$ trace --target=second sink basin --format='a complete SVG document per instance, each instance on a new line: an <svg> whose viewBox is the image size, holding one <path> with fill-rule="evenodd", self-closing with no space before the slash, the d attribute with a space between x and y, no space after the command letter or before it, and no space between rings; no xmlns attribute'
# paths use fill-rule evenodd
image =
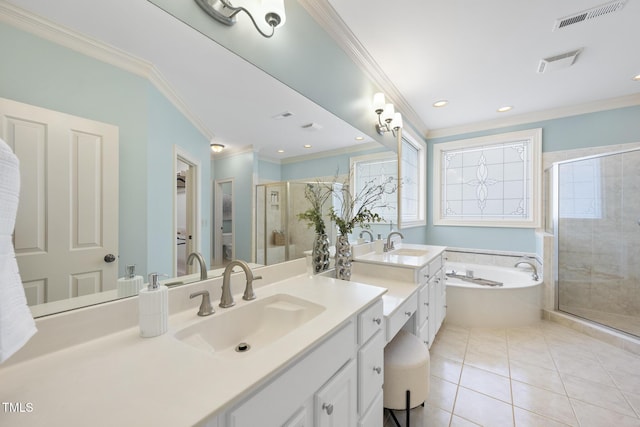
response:
<svg viewBox="0 0 640 427"><path fill-rule="evenodd" d="M399 248L388 253L399 256L410 256L419 257L427 255L428 251L419 249L403 248Z"/></svg>
<svg viewBox="0 0 640 427"><path fill-rule="evenodd" d="M177 332L174 337L187 344L214 354L220 357L231 358L253 353L268 345L311 320L326 309L322 306L309 301L286 294L278 294L256 300L241 306L228 309L222 309L218 308L215 314Z"/></svg>

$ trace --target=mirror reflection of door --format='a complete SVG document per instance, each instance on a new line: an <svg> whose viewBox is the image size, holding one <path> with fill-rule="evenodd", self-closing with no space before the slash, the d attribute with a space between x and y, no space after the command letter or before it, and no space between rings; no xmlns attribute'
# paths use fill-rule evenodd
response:
<svg viewBox="0 0 640 427"><path fill-rule="evenodd" d="M198 250L198 237L196 228L197 220L197 190L198 186L197 179L197 165L186 157L184 153L176 155L175 179L175 232L176 244L175 257L176 261L175 270L175 277L191 274L199 271L199 265L195 262L189 267L186 262L189 254Z"/></svg>
<svg viewBox="0 0 640 427"><path fill-rule="evenodd" d="M234 259L235 255L234 247L234 241L233 180L215 180L215 225L214 248L213 247L214 259L213 264L216 266L224 266Z"/></svg>
<svg viewBox="0 0 640 427"><path fill-rule="evenodd" d="M114 289L118 271L118 127L6 99L0 98L0 135L8 144L20 160L21 190L14 235L15 252L29 305L33 305L90 295Z"/></svg>

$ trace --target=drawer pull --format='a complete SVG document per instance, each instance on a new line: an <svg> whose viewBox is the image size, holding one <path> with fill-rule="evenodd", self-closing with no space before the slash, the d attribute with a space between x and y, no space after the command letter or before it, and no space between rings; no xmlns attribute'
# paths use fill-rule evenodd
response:
<svg viewBox="0 0 640 427"><path fill-rule="evenodd" d="M405 314L408 318L409 317L413 314L411 311L406 311Z"/></svg>
<svg viewBox="0 0 640 427"><path fill-rule="evenodd" d="M377 324L378 325L382 324L381 323L381 318L379 317L375 317L377 318L373 318L373 322Z"/></svg>
<svg viewBox="0 0 640 427"><path fill-rule="evenodd" d="M382 370L381 367L374 367L373 370L374 371L378 374L380 374Z"/></svg>
<svg viewBox="0 0 640 427"><path fill-rule="evenodd" d="M429 305L429 303L428 302L424 302L423 305L428 307Z"/></svg>
<svg viewBox="0 0 640 427"><path fill-rule="evenodd" d="M323 403L322 408L323 409L325 410L328 415L331 415L333 411L333 404L331 404Z"/></svg>

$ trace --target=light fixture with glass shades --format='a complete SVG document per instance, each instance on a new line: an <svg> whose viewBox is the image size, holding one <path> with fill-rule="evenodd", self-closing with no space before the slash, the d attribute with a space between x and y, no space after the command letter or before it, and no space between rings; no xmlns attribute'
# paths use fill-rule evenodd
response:
<svg viewBox="0 0 640 427"><path fill-rule="evenodd" d="M214 153L218 153L222 152L225 147L223 144L215 143L211 143L210 146L212 152Z"/></svg>
<svg viewBox="0 0 640 427"><path fill-rule="evenodd" d="M391 132L395 137L399 129L403 127L402 117L400 113L395 111L394 105L390 103L386 103L384 93L376 93L373 100L374 110L378 117L378 122L375 126L378 134L382 135L387 132Z"/></svg>
<svg viewBox="0 0 640 427"><path fill-rule="evenodd" d="M231 26L236 23L236 15L240 12L244 12L248 15L257 31L265 38L269 38L273 36L276 28L280 27L284 24L286 20L284 4L284 0L262 0L261 3L260 13L264 13L264 20L272 30L270 34L263 31L258 24L249 10L241 6L233 6L229 0L194 0L205 12L218 21L226 25Z"/></svg>

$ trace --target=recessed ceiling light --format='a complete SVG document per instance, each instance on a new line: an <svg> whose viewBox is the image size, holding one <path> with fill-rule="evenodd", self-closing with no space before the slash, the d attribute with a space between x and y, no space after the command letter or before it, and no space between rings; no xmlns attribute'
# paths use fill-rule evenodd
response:
<svg viewBox="0 0 640 427"><path fill-rule="evenodd" d="M448 105L448 100L440 100L433 103L433 107L439 108Z"/></svg>
<svg viewBox="0 0 640 427"><path fill-rule="evenodd" d="M497 109L497 112L506 112L510 111L513 107L511 106L504 106Z"/></svg>
<svg viewBox="0 0 640 427"><path fill-rule="evenodd" d="M360 141L364 140L364 137L362 136L358 136L354 138L356 139L354 140Z"/></svg>
<svg viewBox="0 0 640 427"><path fill-rule="evenodd" d="M312 147L313 146L309 144L305 144L304 147L304 148L308 148L307 149Z"/></svg>
<svg viewBox="0 0 640 427"><path fill-rule="evenodd" d="M284 153L284 150L282 149L280 149L276 151L279 153Z"/></svg>
<svg viewBox="0 0 640 427"><path fill-rule="evenodd" d="M640 81L640 74L637 75L632 78L632 80L636 81Z"/></svg>

